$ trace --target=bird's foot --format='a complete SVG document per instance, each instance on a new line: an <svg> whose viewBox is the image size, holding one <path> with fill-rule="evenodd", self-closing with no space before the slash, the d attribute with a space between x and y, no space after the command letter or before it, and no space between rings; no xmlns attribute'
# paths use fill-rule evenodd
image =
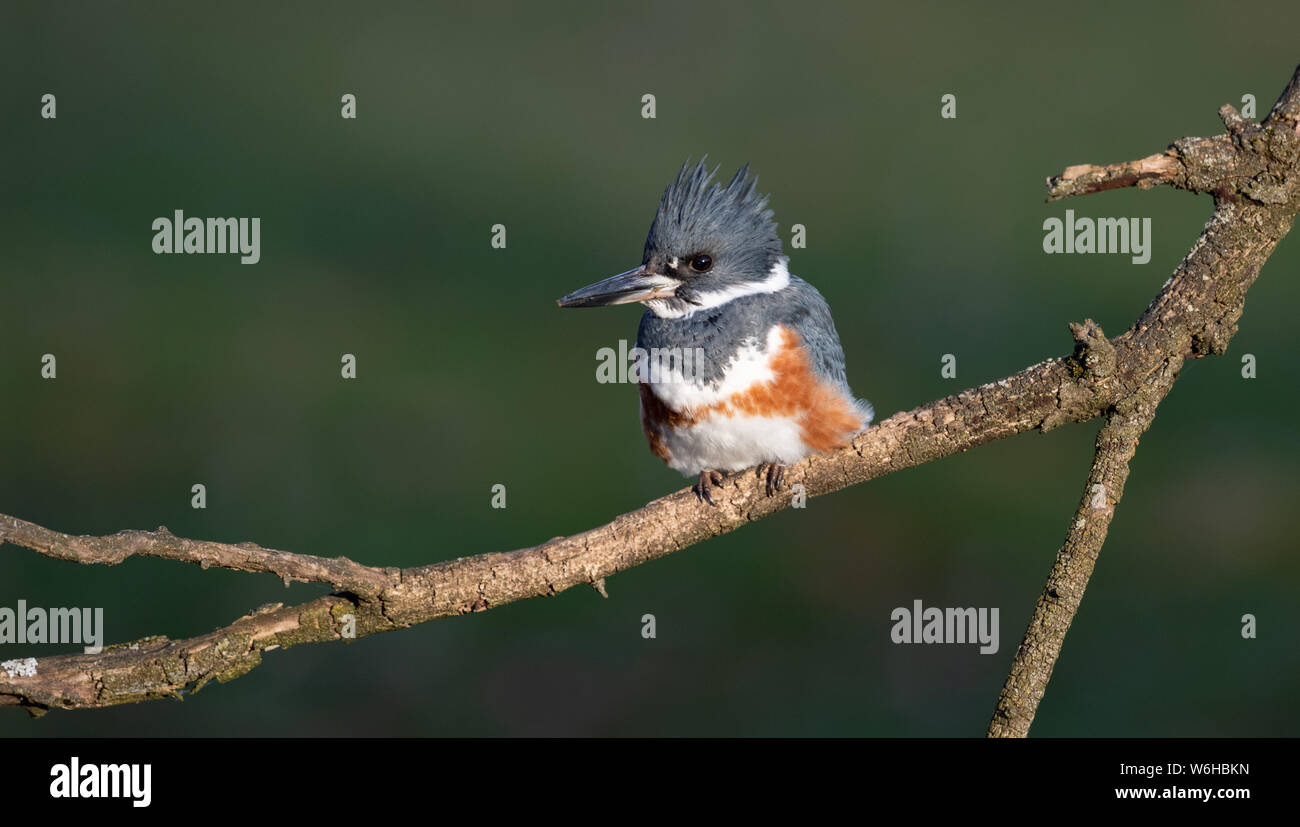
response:
<svg viewBox="0 0 1300 827"><path fill-rule="evenodd" d="M714 470L704 470L699 475L697 483L694 489L698 497L712 506L717 505L711 494L711 488L721 486L723 480L723 476L721 472Z"/></svg>
<svg viewBox="0 0 1300 827"><path fill-rule="evenodd" d="M761 472L765 471L766 477L766 493L768 497L773 496L779 491L783 484L786 466L775 463L765 463L758 466Z"/></svg>

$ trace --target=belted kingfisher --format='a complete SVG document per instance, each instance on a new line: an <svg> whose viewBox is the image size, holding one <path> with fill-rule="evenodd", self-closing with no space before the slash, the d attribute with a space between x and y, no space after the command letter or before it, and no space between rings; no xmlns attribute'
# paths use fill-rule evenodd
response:
<svg viewBox="0 0 1300 827"><path fill-rule="evenodd" d="M812 285L790 273L767 198L758 194L747 164L724 187L714 181L703 159L692 168L689 159L664 192L647 238L641 266L575 291L557 300L560 307L588 307L640 302L647 308L640 322L635 357L641 404L641 423L652 452L685 476L699 475L695 489L700 498L715 506L710 489L722 483L722 473L757 466L766 474L766 492L770 497L781 487L786 466L810 454L844 446L872 421L873 409L869 402L855 398L847 384L843 351L826 301Z"/></svg>

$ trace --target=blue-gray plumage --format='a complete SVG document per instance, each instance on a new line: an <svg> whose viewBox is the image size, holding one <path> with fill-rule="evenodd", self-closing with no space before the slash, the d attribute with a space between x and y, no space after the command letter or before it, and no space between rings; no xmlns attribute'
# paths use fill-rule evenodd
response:
<svg viewBox="0 0 1300 827"><path fill-rule="evenodd" d="M701 162L693 167L687 162L664 193L647 237L641 266L574 292L559 300L560 306L599 306L640 301L646 308L638 333L642 425L653 452L682 473L699 475L697 492L712 504L711 488L721 484L721 471L766 466L769 495L780 487L785 466L811 453L844 445L872 420L871 404L853 397L847 382L843 351L826 301L811 284L789 273L773 216L745 166L723 188Z"/></svg>
<svg viewBox="0 0 1300 827"><path fill-rule="evenodd" d="M692 169L687 161L663 195L644 247L643 263L657 265L684 258L683 252L707 251L714 261L706 279L685 283L676 292L676 299L686 307L701 290L714 291L751 284L755 275L764 276L783 258L782 245L772 211L766 208L768 200L756 191L757 180L748 176L748 165L741 167L726 188L710 184L712 176L703 159Z"/></svg>

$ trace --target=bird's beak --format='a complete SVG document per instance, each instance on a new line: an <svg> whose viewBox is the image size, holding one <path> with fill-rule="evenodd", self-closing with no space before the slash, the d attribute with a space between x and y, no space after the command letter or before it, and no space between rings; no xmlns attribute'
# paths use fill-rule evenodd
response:
<svg viewBox="0 0 1300 827"><path fill-rule="evenodd" d="M637 268L605 279L572 292L556 301L560 307L590 307L614 305L672 297L681 283L676 279L650 272L643 264Z"/></svg>

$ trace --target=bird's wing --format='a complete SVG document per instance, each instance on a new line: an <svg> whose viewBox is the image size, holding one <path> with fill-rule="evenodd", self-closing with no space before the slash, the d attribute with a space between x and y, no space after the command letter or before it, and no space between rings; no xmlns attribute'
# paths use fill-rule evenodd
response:
<svg viewBox="0 0 1300 827"><path fill-rule="evenodd" d="M813 370L821 377L842 389L846 396L855 400L861 413L868 422L873 418L874 410L867 400L854 398L847 381L845 357L827 302L817 289L802 279L791 277L793 294L786 303L790 313L787 323L797 332L810 352Z"/></svg>
<svg viewBox="0 0 1300 827"><path fill-rule="evenodd" d="M823 378L847 388L845 359L828 304L816 288L804 281L792 279L792 295L785 304L789 311L789 317L786 323L798 333L811 353L814 370Z"/></svg>

